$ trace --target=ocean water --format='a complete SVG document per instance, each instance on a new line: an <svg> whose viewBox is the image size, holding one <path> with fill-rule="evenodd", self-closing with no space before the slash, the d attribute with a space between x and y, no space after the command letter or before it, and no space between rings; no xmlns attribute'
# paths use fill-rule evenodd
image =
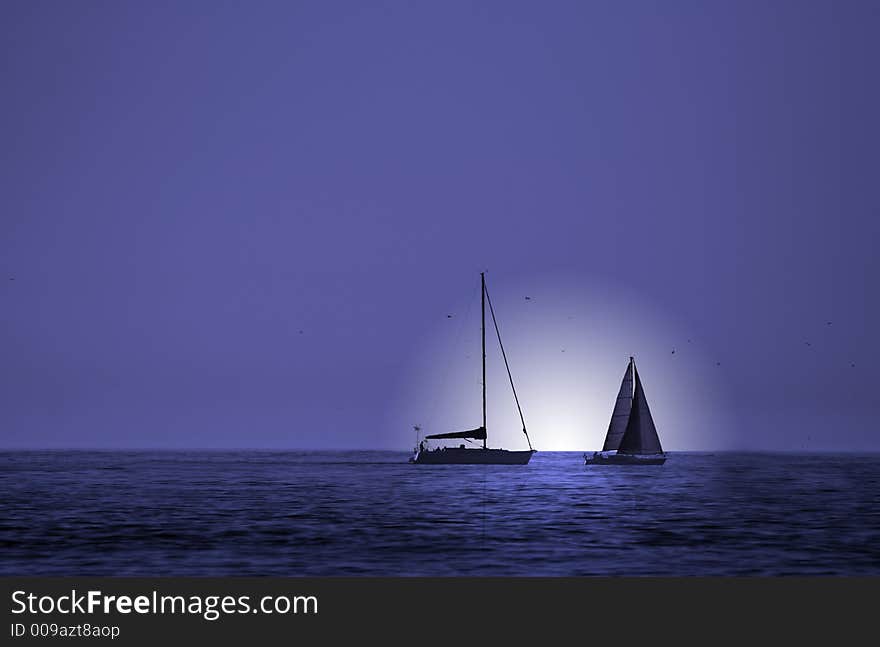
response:
<svg viewBox="0 0 880 647"><path fill-rule="evenodd" d="M135 452L0 452L0 575L430 575L453 576L490 575L880 575L880 455L701 453L672 453L664 466L584 466L580 453L538 452L528 466L420 466L408 464L406 452Z"/></svg>

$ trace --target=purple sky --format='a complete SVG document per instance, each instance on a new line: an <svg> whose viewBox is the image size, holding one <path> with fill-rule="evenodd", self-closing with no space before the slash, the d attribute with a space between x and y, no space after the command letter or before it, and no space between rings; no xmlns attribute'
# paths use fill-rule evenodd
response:
<svg viewBox="0 0 880 647"><path fill-rule="evenodd" d="M637 355L662 439L686 423L686 407L664 413L664 393L713 380L715 394L693 416L732 425L735 437L713 442L714 429L702 428L705 447L880 449L874 374L880 360L878 284L880 141L880 8L876 2L311 2L49 2L5 0L0 6L0 447L408 447L419 410L434 406L429 346L443 337L448 314L477 298L478 271L488 269L517 375L528 385L544 344L576 347L579 354L522 395L528 413L584 375L600 392L583 441L550 442L554 429L533 429L534 445L576 449L600 444L628 353ZM553 330L550 320L566 316L566 293L578 315L596 316L621 293L640 323L601 366L591 362L605 342L587 322ZM536 290L527 312L521 291ZM553 285L571 289L542 300ZM687 339L701 351L686 358Z"/></svg>

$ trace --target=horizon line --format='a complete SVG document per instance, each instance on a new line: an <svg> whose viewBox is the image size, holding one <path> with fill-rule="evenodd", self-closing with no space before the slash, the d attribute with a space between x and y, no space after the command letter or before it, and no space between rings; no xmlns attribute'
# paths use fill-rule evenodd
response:
<svg viewBox="0 0 880 647"><path fill-rule="evenodd" d="M248 452L368 452L411 453L412 449L369 448L359 447L344 448L268 447L233 446L229 447L155 447L143 446L121 447L94 446L72 447L68 446L50 447L6 447L0 446L0 453L45 451L62 452L144 452L148 451L159 452L229 452L233 451ZM867 449L851 448L816 448L812 449L806 448L785 449L779 448L724 448L722 449L685 449L665 450L665 454L692 453L696 454L737 453L764 454L880 454L880 448ZM561 449L543 450L537 449L536 454L553 453L578 453L599 451L595 449Z"/></svg>

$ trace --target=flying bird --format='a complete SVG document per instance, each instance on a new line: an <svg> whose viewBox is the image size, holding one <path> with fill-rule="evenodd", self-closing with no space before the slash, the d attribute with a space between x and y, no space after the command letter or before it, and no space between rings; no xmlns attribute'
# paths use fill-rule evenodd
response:
<svg viewBox="0 0 880 647"><path fill-rule="evenodd" d="M453 318L453 315L451 314L447 314L447 318L449 319Z"/></svg>
<svg viewBox="0 0 880 647"><path fill-rule="evenodd" d="M526 301L530 301L531 299L531 297L530 296L526 296L524 297Z"/></svg>
<svg viewBox="0 0 880 647"><path fill-rule="evenodd" d="M675 354L675 349L672 349L671 354Z"/></svg>

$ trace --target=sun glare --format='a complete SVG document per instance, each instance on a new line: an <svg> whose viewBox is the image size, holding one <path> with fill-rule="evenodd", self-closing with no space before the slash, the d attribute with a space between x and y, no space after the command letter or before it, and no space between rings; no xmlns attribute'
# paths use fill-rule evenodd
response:
<svg viewBox="0 0 880 647"><path fill-rule="evenodd" d="M587 284L556 278L492 286L492 297L515 384L533 447L548 451L581 451L601 448L619 386L630 355L635 356L665 450L702 450L725 446L728 430L721 414L724 390L706 355L709 350L695 342L672 358L669 349L678 338L688 337L681 324L633 292L612 284ZM428 434L472 428L481 424L481 371L479 355L479 306L470 325L464 326L464 333L453 333L450 326L438 325L412 362L411 376L398 398L391 424L398 429L401 443L411 445L411 425L420 424ZM487 336L487 425L489 446L515 449L527 447L493 329Z"/></svg>

